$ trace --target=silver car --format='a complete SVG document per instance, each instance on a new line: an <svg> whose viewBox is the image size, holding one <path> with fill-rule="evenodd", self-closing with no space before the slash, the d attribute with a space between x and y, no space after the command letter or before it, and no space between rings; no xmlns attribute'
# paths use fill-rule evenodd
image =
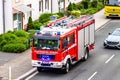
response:
<svg viewBox="0 0 120 80"><path fill-rule="evenodd" d="M109 47L116 48L120 49L120 28L116 28L112 33L109 33L109 36L105 39L104 43L104 47L107 48Z"/></svg>

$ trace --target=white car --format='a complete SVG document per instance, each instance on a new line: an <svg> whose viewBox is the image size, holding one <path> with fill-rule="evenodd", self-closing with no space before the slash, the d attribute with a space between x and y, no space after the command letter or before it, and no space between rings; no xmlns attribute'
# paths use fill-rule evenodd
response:
<svg viewBox="0 0 120 80"><path fill-rule="evenodd" d="M106 48L111 47L120 49L120 28L116 28L112 33L109 33L109 36L105 39L104 44L105 49Z"/></svg>

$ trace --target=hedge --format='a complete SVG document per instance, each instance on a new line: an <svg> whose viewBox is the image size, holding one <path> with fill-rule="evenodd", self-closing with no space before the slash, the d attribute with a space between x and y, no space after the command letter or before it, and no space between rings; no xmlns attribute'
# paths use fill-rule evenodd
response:
<svg viewBox="0 0 120 80"><path fill-rule="evenodd" d="M26 50L26 46L24 44L16 43L18 44L14 44L10 43L12 44L7 44L3 46L2 50L6 52L19 53L20 53Z"/></svg>
<svg viewBox="0 0 120 80"><path fill-rule="evenodd" d="M39 22L43 24L49 21L50 21L50 16L54 15L50 13L43 13L45 14L41 14L39 18Z"/></svg>
<svg viewBox="0 0 120 80"><path fill-rule="evenodd" d="M27 32L21 30L19 31L12 31L14 32L10 31L4 34L0 35L0 50L6 52L10 52L17 53L25 51L28 47L28 39L29 37Z"/></svg>
<svg viewBox="0 0 120 80"><path fill-rule="evenodd" d="M22 30L17 30L19 31L14 31L14 34L18 37L23 37L28 38L29 37L27 32L26 32Z"/></svg>

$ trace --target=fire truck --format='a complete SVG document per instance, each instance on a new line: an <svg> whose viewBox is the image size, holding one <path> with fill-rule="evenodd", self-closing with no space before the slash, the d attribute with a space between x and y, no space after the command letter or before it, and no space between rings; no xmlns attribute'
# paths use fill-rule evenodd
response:
<svg viewBox="0 0 120 80"><path fill-rule="evenodd" d="M59 69L64 73L68 73L72 65L73 65L79 61L82 60L86 61L87 60L89 56L89 52L93 49L94 49L94 45L95 41L94 39L95 27L95 19L93 18L94 17L89 15L85 15L75 19L72 17L63 18L59 20L53 22L51 26L51 24L47 25L47 27L44 27L38 31L36 33L33 37L32 46L32 56L31 54L32 60L32 66L37 67L38 72L39 72L45 69Z"/></svg>

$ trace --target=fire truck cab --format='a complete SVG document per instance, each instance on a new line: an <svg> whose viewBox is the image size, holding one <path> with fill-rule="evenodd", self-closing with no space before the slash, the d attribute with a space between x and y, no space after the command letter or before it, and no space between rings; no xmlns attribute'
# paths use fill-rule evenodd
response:
<svg viewBox="0 0 120 80"><path fill-rule="evenodd" d="M34 36L33 35L32 50L32 66L35 66L39 72L44 69L52 69L50 68L60 69L65 73L69 72L70 68L70 66L74 64L80 60L87 60L87 59L89 56L89 51L93 49L94 47L94 37L95 25L95 21L93 17L94 16L90 16L86 15L88 16L83 16L76 19L74 19L71 17L65 18L56 22L52 23L52 25L45 27L43 27L39 32L38 30Z"/></svg>

